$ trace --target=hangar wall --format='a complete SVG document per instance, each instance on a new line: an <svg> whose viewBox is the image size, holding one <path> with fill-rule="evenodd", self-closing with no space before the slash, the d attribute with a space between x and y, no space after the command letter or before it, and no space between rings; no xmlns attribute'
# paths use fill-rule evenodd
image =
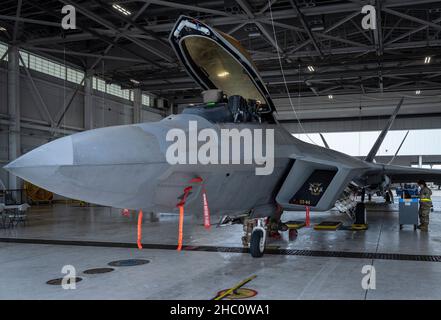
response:
<svg viewBox="0 0 441 320"><path fill-rule="evenodd" d="M374 131L381 130L401 98L405 98L402 106L392 128L393 130L436 129L441 127L441 90L427 90L418 95L413 91L374 93L369 93L361 95L345 95L333 96L331 100L326 96L297 98L291 92L293 106L301 120L304 130L309 133L320 132ZM299 133L303 132L296 119L288 98L274 99L278 112L277 117L291 133Z"/></svg>
<svg viewBox="0 0 441 320"><path fill-rule="evenodd" d="M32 86L31 82L25 73L22 67L20 73L19 95L22 122L21 129L21 154L25 153L49 141L54 138L53 133L49 132L48 119L39 106L40 101ZM134 123L134 102L105 93L93 90L92 96L93 128ZM76 89L76 84L30 70L32 77L37 88L53 119L59 119L63 111L64 106ZM8 140L9 132L8 97L8 71L6 62L0 62L0 165L2 166L9 162ZM85 93L83 86L75 96L71 105L60 123L60 132L56 134L55 138L65 135L84 130ZM140 122L159 121L164 115L158 110L142 106L140 113ZM0 169L0 178L4 184L8 185L8 176L5 170Z"/></svg>
<svg viewBox="0 0 441 320"><path fill-rule="evenodd" d="M313 120L315 121L305 120L301 121L303 127L307 133L326 132L346 132L373 131L382 130L387 120L383 117L379 117L364 118L358 119L356 118L324 120ZM391 130L407 130L430 129L437 129L441 127L441 115L428 115L426 116L416 115L407 117L398 116L393 125ZM304 133L297 122L283 122L283 124L288 131L292 133ZM441 104L439 108L441 109Z"/></svg>
<svg viewBox="0 0 441 320"><path fill-rule="evenodd" d="M386 163L391 160L398 150L398 158L402 158L407 160L406 165L418 164L419 160L419 156L423 157L422 163L441 163L441 140L433 138L441 135L441 129L421 129L419 130L397 130L389 131L381 145L378 151L376 159L380 158L387 159ZM355 131L353 132L323 133L324 138L332 149L336 150L355 157L365 158L374 144L380 134L380 131ZM310 139L316 144L325 147L318 133L314 134L294 134L295 137L307 142L311 142ZM399 160L395 157L396 163Z"/></svg>

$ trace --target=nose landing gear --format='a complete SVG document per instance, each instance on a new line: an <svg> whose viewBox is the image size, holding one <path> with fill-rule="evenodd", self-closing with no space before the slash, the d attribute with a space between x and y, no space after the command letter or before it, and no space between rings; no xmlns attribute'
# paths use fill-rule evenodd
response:
<svg viewBox="0 0 441 320"><path fill-rule="evenodd" d="M262 257L264 253L267 236L267 231L266 222L267 218L259 218L255 219L251 219L244 222L244 230L245 234L242 238L243 245L246 247L249 246L250 250L251 256L257 258Z"/></svg>

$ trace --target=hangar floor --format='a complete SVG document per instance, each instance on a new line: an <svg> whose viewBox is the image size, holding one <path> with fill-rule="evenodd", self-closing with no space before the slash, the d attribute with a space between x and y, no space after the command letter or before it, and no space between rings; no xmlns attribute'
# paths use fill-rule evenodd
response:
<svg viewBox="0 0 441 320"><path fill-rule="evenodd" d="M368 210L369 229L365 231L316 231L311 228L301 228L296 238L290 241L285 233L283 239L269 243L270 247L293 249L266 255L256 260L246 253L241 253L242 226L236 225L205 230L198 220L187 219L184 228L184 243L189 249L180 252L174 251L177 235L177 217L173 215L162 215L159 222L149 222L147 214L143 227L143 241L147 248L142 250L126 247L136 243L136 216L124 217L119 210L101 207L76 207L64 205L33 207L29 213L29 224L9 229L0 229L0 299L212 299L220 290L227 289L253 275L258 276L245 286L258 292L254 299L441 299L441 192L435 191L434 203L435 211L431 215L430 233L422 233L407 225L400 232L397 220L397 205L387 206L372 203ZM82 279L75 290L64 290L60 287L46 284L48 280L62 277L61 269L65 265L73 265ZM110 261L133 258L151 260L148 264L130 267L117 267L111 273L90 275L81 273L86 269L107 267ZM364 265L374 265L376 272L376 290L364 290L361 285ZM326 220L338 220L348 224L349 220L343 215L332 212L311 214L311 224ZM304 219L304 213L285 213L283 220L295 220ZM378 253L370 258L365 258L365 253Z"/></svg>

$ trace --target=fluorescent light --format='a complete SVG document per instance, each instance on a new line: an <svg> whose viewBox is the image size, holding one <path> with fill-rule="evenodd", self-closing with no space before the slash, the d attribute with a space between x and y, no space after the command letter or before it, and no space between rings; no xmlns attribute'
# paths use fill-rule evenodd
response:
<svg viewBox="0 0 441 320"><path fill-rule="evenodd" d="M130 79L130 80L133 84L138 85L140 84L140 82L134 79Z"/></svg>
<svg viewBox="0 0 441 320"><path fill-rule="evenodd" d="M418 95L422 94L421 93L421 90L416 90L415 94Z"/></svg>
<svg viewBox="0 0 441 320"><path fill-rule="evenodd" d="M312 66L308 66L308 70L311 72L314 72L315 70L316 69Z"/></svg>
<svg viewBox="0 0 441 320"><path fill-rule="evenodd" d="M329 99L333 99L333 95L329 94L331 95L328 95L328 97Z"/></svg>
<svg viewBox="0 0 441 320"><path fill-rule="evenodd" d="M219 77L225 77L229 75L229 72L225 71L221 72L216 75Z"/></svg>
<svg viewBox="0 0 441 320"><path fill-rule="evenodd" d="M6 28L5 28L1 26L0 27L0 32L4 32L7 31Z"/></svg>
<svg viewBox="0 0 441 320"><path fill-rule="evenodd" d="M124 15L128 16L132 14L130 11L117 4L113 4L112 7Z"/></svg>
<svg viewBox="0 0 441 320"><path fill-rule="evenodd" d="M251 38L260 37L261 35L261 33L259 32L252 32L247 35Z"/></svg>
<svg viewBox="0 0 441 320"><path fill-rule="evenodd" d="M424 64L425 62L425 64L429 64L431 62L431 58L432 57L428 56L426 57L425 58Z"/></svg>
<svg viewBox="0 0 441 320"><path fill-rule="evenodd" d="M311 31L317 32L318 31L322 31L324 30L324 26L322 25L318 25L313 27L312 26Z"/></svg>

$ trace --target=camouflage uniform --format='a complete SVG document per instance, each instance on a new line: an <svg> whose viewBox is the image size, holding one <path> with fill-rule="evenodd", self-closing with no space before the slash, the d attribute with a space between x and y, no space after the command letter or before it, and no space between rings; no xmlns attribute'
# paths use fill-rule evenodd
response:
<svg viewBox="0 0 441 320"><path fill-rule="evenodd" d="M429 219L429 215L431 210L432 204L431 198L432 192L428 187L423 187L420 192L419 199L420 197L419 217L421 225L419 226L422 231L428 231Z"/></svg>

